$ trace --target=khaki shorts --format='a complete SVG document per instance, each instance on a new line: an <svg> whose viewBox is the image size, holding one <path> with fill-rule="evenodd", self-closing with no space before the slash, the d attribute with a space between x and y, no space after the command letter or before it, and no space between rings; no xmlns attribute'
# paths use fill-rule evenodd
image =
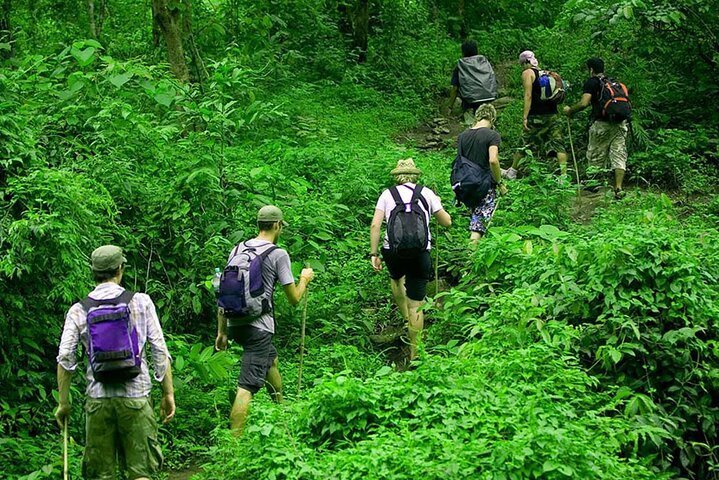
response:
<svg viewBox="0 0 719 480"><path fill-rule="evenodd" d="M540 158L556 157L557 154L566 152L564 145L564 132L561 123L558 118L558 114L551 114L549 115L537 115L529 116L527 122L529 131L524 131L522 137L525 147L531 150L534 155Z"/></svg>
<svg viewBox="0 0 719 480"><path fill-rule="evenodd" d="M606 170L610 167L615 170L617 169L626 170L627 151L626 146L626 140L628 129L627 123L623 122L619 124L596 120L591 126L589 132L589 139L586 157L590 168L594 170L599 169Z"/></svg>
<svg viewBox="0 0 719 480"><path fill-rule="evenodd" d="M127 479L132 480L141 477L150 477L161 468L163 459L157 438L157 426L150 397L140 398L106 398L98 399L88 398L85 405L86 415L86 444L83 461L83 477L88 480L115 480L117 476L117 460L120 459L120 463L127 473Z"/></svg>

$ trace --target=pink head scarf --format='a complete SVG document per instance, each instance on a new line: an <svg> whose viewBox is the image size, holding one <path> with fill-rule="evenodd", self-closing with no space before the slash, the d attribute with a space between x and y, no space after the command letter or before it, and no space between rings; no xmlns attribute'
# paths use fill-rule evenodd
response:
<svg viewBox="0 0 719 480"><path fill-rule="evenodd" d="M534 67L538 67L538 61L532 51L527 50L522 52L519 57L519 62L522 63L528 62L529 63Z"/></svg>

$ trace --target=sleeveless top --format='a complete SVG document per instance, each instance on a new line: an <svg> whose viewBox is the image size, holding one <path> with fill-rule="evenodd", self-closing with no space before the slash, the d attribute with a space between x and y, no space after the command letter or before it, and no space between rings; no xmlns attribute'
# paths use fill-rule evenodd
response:
<svg viewBox="0 0 719 480"><path fill-rule="evenodd" d="M535 74L535 79L532 85L532 97L529 116L542 115L558 114L558 107L556 103L544 101L540 100L541 90L539 83L539 71L536 67L531 69Z"/></svg>

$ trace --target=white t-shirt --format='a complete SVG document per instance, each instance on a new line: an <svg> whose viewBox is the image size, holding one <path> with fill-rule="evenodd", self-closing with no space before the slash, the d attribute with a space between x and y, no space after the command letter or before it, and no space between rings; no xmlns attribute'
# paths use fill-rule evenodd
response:
<svg viewBox="0 0 719 480"><path fill-rule="evenodd" d="M425 216L429 232L429 225L430 217L439 211L443 209L440 199L431 189L423 186L421 195L426 201L429 208L429 212L425 209L424 204L420 201L420 208L426 212ZM384 212L385 218L385 223L387 223L392 211L395 207L396 203L389 189L382 193L377 202L376 209ZM403 202L410 203L416 184L412 183L407 183L402 185L396 186ZM389 241L387 232L385 232L383 247L385 249L389 249ZM431 249L431 243L428 243L427 251ZM428 239L431 241L431 232Z"/></svg>

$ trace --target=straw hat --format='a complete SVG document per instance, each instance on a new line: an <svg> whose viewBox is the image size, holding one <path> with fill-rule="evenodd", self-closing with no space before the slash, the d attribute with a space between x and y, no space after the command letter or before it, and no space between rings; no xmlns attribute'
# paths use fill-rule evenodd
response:
<svg viewBox="0 0 719 480"><path fill-rule="evenodd" d="M416 166L412 158L408 158L406 159L400 159L398 162L396 167L390 172L392 175L411 174L418 175L422 173Z"/></svg>

